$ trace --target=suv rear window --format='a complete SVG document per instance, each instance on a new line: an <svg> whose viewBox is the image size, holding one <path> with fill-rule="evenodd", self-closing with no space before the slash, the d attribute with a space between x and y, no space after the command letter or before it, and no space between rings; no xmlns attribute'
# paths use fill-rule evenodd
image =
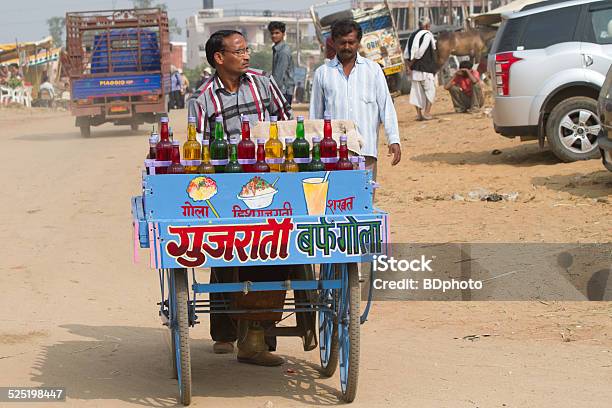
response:
<svg viewBox="0 0 612 408"><path fill-rule="evenodd" d="M500 28L491 51L492 54L516 50L527 18L523 17L524 18L518 18L506 20L503 22Z"/></svg>
<svg viewBox="0 0 612 408"><path fill-rule="evenodd" d="M525 50L545 48L555 44L571 41L573 40L580 13L580 6L573 6L530 15L521 42Z"/></svg>

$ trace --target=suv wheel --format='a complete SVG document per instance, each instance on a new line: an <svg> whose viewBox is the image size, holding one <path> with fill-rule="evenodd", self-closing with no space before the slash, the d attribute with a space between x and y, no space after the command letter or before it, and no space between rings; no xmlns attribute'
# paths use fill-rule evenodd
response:
<svg viewBox="0 0 612 408"><path fill-rule="evenodd" d="M597 158L600 154L597 144L597 136L601 129L601 121L596 113L597 109L596 101L587 97L572 97L561 102L554 107L548 119L546 130L547 137L553 153L560 159L567 162Z"/></svg>

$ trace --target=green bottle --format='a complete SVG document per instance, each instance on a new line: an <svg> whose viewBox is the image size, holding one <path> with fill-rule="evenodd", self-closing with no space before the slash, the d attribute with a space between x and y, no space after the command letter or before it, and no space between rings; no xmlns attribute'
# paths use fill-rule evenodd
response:
<svg viewBox="0 0 612 408"><path fill-rule="evenodd" d="M224 137L223 126L223 119L221 116L217 116L215 120L214 139L210 144L210 148L211 162L215 169L215 173L224 173L225 166L228 162L228 144Z"/></svg>
<svg viewBox="0 0 612 408"><path fill-rule="evenodd" d="M234 137L230 137L230 157L229 161L225 167L225 173L239 173L243 172L243 169L237 158L237 150L238 138Z"/></svg>
<svg viewBox="0 0 612 408"><path fill-rule="evenodd" d="M310 160L310 143L305 139L304 120L304 116L298 116L297 119L296 133L296 137L293 142L293 146L294 160L299 166L299 171L308 171Z"/></svg>
<svg viewBox="0 0 612 408"><path fill-rule="evenodd" d="M321 161L320 152L320 145L321 137L313 137L312 159L307 170L312 171L325 171L325 164Z"/></svg>

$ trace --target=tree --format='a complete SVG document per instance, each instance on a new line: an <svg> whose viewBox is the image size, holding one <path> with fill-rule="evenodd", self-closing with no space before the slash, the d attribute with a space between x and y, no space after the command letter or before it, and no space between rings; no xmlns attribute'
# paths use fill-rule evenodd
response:
<svg viewBox="0 0 612 408"><path fill-rule="evenodd" d="M153 0L132 0L134 8L138 9L143 8L147 8L158 7L167 12L167 5L163 3L154 4ZM176 18L169 18L169 30L171 37L172 34L181 35L182 33L182 28L180 27Z"/></svg>
<svg viewBox="0 0 612 408"><path fill-rule="evenodd" d="M269 73L273 72L272 71L272 53L271 49L263 49L252 53L250 57L250 66L254 68L263 70Z"/></svg>
<svg viewBox="0 0 612 408"><path fill-rule="evenodd" d="M65 25L65 18L56 16L50 18L46 21L48 26L49 34L53 40L53 45L56 47L61 47L63 44L63 36Z"/></svg>

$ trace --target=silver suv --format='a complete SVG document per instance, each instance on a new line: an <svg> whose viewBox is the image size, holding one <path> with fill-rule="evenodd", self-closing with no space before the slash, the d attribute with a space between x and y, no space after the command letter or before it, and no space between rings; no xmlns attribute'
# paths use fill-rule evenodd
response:
<svg viewBox="0 0 612 408"><path fill-rule="evenodd" d="M496 132L507 137L520 136L521 140L538 139L542 147L546 138L554 154L562 160L567 162L598 157L597 136L602 127L597 112L597 99L607 72L612 63L612 2L608 0L550 0L525 6L521 11L504 15L489 56L488 66L491 76L495 101L493 119Z"/></svg>

